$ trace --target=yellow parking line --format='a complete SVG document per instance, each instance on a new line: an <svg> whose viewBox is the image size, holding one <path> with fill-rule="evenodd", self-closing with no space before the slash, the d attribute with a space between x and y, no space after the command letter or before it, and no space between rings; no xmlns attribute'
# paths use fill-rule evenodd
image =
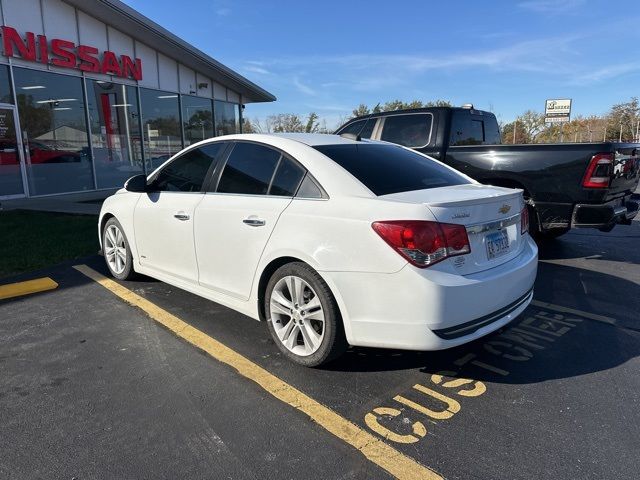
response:
<svg viewBox="0 0 640 480"><path fill-rule="evenodd" d="M54 289L58 287L58 284L49 277L45 277L32 280L13 283L4 285L0 285L0 300L21 296Z"/></svg>
<svg viewBox="0 0 640 480"><path fill-rule="evenodd" d="M228 365L237 370L239 374L255 382L276 398L304 413L322 427L360 452L369 460L400 480L427 479L442 479L438 474L398 451L371 434L267 371L233 350L149 301L85 265L77 265L73 267L128 303L142 310L153 319L190 343L204 351L217 360Z"/></svg>
<svg viewBox="0 0 640 480"><path fill-rule="evenodd" d="M531 304L538 307L545 308L553 310L564 313L568 313L580 316L589 319L613 325L617 325L617 321L613 318L579 310L566 307L536 300L532 300Z"/></svg>

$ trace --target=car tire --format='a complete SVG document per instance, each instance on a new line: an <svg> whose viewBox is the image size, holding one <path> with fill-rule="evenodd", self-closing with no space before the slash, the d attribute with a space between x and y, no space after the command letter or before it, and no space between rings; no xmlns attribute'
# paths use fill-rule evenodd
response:
<svg viewBox="0 0 640 480"><path fill-rule="evenodd" d="M305 263L299 262L292 262L277 269L268 282L265 293L265 314L271 336L282 353L293 362L308 367L317 367L339 357L348 347L338 306L327 284L318 273Z"/></svg>
<svg viewBox="0 0 640 480"><path fill-rule="evenodd" d="M135 272L133 268L133 260L131 250L123 228L116 218L110 218L106 223L103 229L102 236L102 248L104 257L108 268L112 276L120 280L129 280L135 276Z"/></svg>

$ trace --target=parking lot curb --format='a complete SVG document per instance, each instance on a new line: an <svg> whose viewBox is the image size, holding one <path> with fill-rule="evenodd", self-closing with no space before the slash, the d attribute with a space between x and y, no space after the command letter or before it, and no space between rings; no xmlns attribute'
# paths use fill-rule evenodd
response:
<svg viewBox="0 0 640 480"><path fill-rule="evenodd" d="M44 277L37 279L12 283L4 285L0 285L0 300L2 300L31 294L54 289L58 287L58 283L48 277Z"/></svg>

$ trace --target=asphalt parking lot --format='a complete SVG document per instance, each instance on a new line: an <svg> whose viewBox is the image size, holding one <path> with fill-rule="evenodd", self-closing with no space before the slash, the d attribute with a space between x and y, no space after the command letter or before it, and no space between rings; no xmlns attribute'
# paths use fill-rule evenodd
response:
<svg viewBox="0 0 640 480"><path fill-rule="evenodd" d="M259 377L264 370L286 384L271 390L233 364L206 353L187 336L159 324L147 312L129 303L69 264L3 282L50 276L59 286L49 291L0 301L0 478L57 478L376 479L390 478L388 464L409 479L422 467L425 477L515 479L546 478L634 479L639 477L640 372L640 222L605 233L588 230L576 231L542 247L534 303L509 327L472 344L446 351L420 353L355 348L324 369L306 369L287 362L279 353L264 325L223 307L148 278L122 284L164 315L169 314L248 360ZM314 411L326 407L336 414L338 430L349 423L392 448L367 454L369 443L331 432ZM288 389L301 392L315 402L301 405L278 398ZM96 256L81 263L106 276L102 259Z"/></svg>

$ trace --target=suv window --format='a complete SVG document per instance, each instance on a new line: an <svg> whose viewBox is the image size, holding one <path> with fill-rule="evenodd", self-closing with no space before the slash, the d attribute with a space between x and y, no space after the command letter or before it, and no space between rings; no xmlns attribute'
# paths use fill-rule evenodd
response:
<svg viewBox="0 0 640 480"><path fill-rule="evenodd" d="M217 189L218 192L262 195L266 195L273 176L281 156L279 152L268 147L251 143L236 143L223 170Z"/></svg>
<svg viewBox="0 0 640 480"><path fill-rule="evenodd" d="M352 123L346 126L341 130L340 129L339 134L343 134L346 133L351 134L358 135L366 124L366 120L360 120Z"/></svg>
<svg viewBox="0 0 640 480"><path fill-rule="evenodd" d="M369 118L366 124L360 132L360 135L362 139L370 139L377 121L377 118Z"/></svg>
<svg viewBox="0 0 640 480"><path fill-rule="evenodd" d="M454 111L452 115L450 141L451 146L477 145L496 144L500 144L500 134L495 116L491 114L474 115L469 111Z"/></svg>
<svg viewBox="0 0 640 480"><path fill-rule="evenodd" d="M413 148L426 146L429 143L432 123L432 114L408 114L406 115L394 115L385 117L382 133L380 139L386 141Z"/></svg>
<svg viewBox="0 0 640 480"><path fill-rule="evenodd" d="M313 147L340 165L378 196L401 192L419 190L471 183L467 178L447 167L416 152L394 145L362 143L352 144L324 145Z"/></svg>
<svg viewBox="0 0 640 480"><path fill-rule="evenodd" d="M178 157L162 168L155 178L152 185L154 190L159 191L190 192L197 192L201 191L208 170L217 163L219 155L222 153L226 144L222 143L214 143L190 150Z"/></svg>

